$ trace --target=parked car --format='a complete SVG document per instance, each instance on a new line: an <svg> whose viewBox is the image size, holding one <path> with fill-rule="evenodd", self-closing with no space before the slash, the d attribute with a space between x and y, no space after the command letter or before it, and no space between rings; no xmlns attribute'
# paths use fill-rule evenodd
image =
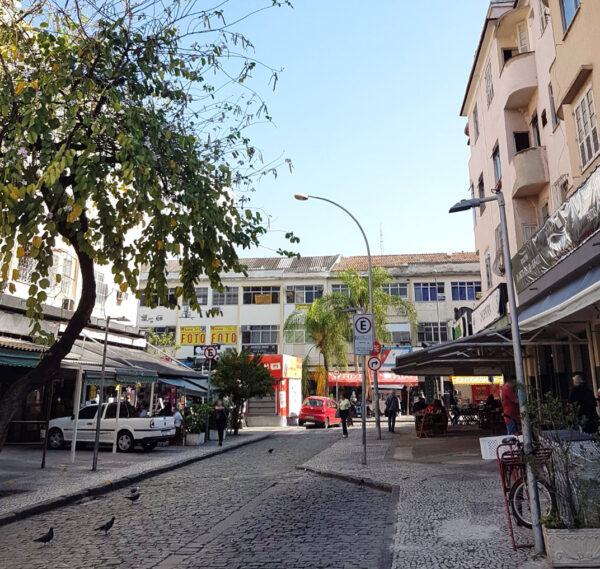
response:
<svg viewBox="0 0 600 569"><path fill-rule="evenodd" d="M323 426L327 428L332 425L341 423L341 419L335 416L338 409L337 404L334 399L327 397L310 396L304 400L299 415L298 424L301 426L307 423L312 423Z"/></svg>
<svg viewBox="0 0 600 569"><path fill-rule="evenodd" d="M120 452L132 451L135 445L140 445L146 450L152 450L161 441L169 440L175 436L174 417L155 416L151 417L140 417L133 406L123 402L120 407L117 428L116 407L116 403L102 404L102 415L100 426L100 444L114 444L115 431L118 427L117 448ZM60 449L67 443L72 441L75 422L75 416L71 416L56 418L49 422L48 445L49 449ZM77 443L92 443L95 439L98 404L86 406L80 409L77 422L77 432L76 439ZM45 429L41 429L41 436L43 442L45 435Z"/></svg>

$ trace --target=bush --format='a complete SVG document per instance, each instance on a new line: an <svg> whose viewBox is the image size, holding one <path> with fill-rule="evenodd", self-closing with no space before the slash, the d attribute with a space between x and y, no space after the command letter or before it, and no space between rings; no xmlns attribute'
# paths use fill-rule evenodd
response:
<svg viewBox="0 0 600 569"><path fill-rule="evenodd" d="M212 414L212 406L208 404L192 404L187 410L184 420L185 428L186 432L191 433L201 433L205 431L205 429L207 414L210 418Z"/></svg>

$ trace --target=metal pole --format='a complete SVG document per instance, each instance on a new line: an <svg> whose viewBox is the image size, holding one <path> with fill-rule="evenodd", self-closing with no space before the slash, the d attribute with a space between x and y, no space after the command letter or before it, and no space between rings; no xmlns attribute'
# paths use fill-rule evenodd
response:
<svg viewBox="0 0 600 569"><path fill-rule="evenodd" d="M78 417L80 406L80 402L82 390L83 376L83 371L80 367L77 371L75 389L73 403L73 412L74 420L71 447L71 463L75 462L76 447L77 443L78 421Z"/></svg>
<svg viewBox="0 0 600 569"><path fill-rule="evenodd" d="M117 407L116 408L115 431L115 435L113 441L112 452L114 455L117 451L118 428L118 424L120 416L120 409L121 389L119 384L116 390Z"/></svg>
<svg viewBox="0 0 600 569"><path fill-rule="evenodd" d="M439 311L439 299L438 288L437 273L437 269L435 269L435 273L434 277L435 281L436 301L437 322L438 332L438 343L440 344L442 343L441 336L441 327ZM440 376L440 399L443 405L443 376Z"/></svg>
<svg viewBox="0 0 600 569"><path fill-rule="evenodd" d="M102 409L102 404L104 384L106 359L108 335L110 319L110 315L106 319L106 325L102 361L100 380L98 394L98 408L96 418L96 427L94 444L93 459L92 471L97 471L97 465L99 446L100 433Z"/></svg>
<svg viewBox="0 0 600 569"><path fill-rule="evenodd" d="M212 359L209 359L208 366L208 375L207 398L207 403L210 404L211 400L211 377ZM205 428L205 441L210 440L210 432L209 425L210 415L207 413Z"/></svg>
<svg viewBox="0 0 600 569"><path fill-rule="evenodd" d="M341 209L349 215L359 228L365 242L367 250L368 272L369 302L373 319L374 319L373 300L372 269L370 249L367 237L361 225L351 212L336 202L329 199L317 196L309 195L301 199L313 198L327 202ZM378 381L374 378L374 398L377 402L375 415L378 439L381 439L381 435L380 414L378 400L379 396ZM363 419L363 447L364 460L363 464L366 464L366 423ZM363 373L363 397L365 399L366 379ZM366 361L362 363L366 364Z"/></svg>
<svg viewBox="0 0 600 569"><path fill-rule="evenodd" d="M524 372L517 309L511 263L506 215L504 198L502 192L498 191L496 198L498 202L500 215L508 296L514 357L518 389L518 395L523 433L524 450L526 457L532 455L532 432L527 410L526 394L524 388ZM535 553L542 554L545 550L543 536L540 521L540 508L538 491L532 461L526 458L525 462L529 492Z"/></svg>
<svg viewBox="0 0 600 569"><path fill-rule="evenodd" d="M362 386L361 409L362 438L362 458L361 462L364 466L367 464L366 443L366 397L367 375L367 358L365 355L363 358L363 373Z"/></svg>

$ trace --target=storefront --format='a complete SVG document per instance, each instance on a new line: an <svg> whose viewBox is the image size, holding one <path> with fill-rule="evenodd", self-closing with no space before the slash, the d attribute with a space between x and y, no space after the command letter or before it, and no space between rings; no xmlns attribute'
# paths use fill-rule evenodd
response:
<svg viewBox="0 0 600 569"><path fill-rule="evenodd" d="M450 376L452 386L456 393L459 405L468 405L472 404L477 405L485 403L491 393L496 399L500 399L500 394L503 383L503 376Z"/></svg>

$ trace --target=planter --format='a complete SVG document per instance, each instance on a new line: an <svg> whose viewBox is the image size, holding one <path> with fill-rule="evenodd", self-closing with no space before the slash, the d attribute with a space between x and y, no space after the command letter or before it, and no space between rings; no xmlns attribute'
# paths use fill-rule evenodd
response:
<svg viewBox="0 0 600 569"><path fill-rule="evenodd" d="M204 433L186 433L185 440L185 446L197 446L205 443L204 439L205 437Z"/></svg>
<svg viewBox="0 0 600 569"><path fill-rule="evenodd" d="M600 567L600 528L582 529L548 529L544 527L543 530L548 558L553 567L590 568L595 568Z"/></svg>

